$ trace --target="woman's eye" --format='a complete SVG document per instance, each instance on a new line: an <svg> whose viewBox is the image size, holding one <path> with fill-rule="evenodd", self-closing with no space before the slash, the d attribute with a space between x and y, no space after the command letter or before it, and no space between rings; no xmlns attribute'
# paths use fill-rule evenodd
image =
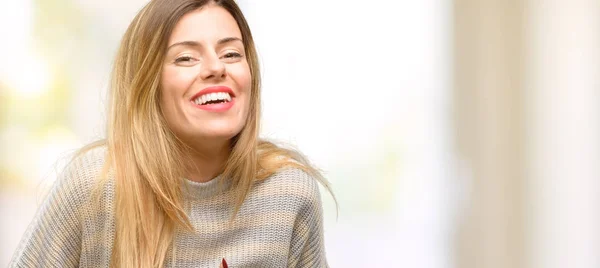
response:
<svg viewBox="0 0 600 268"><path fill-rule="evenodd" d="M189 56L184 56L176 58L175 62L177 63L184 62L189 62L193 60L193 58Z"/></svg>
<svg viewBox="0 0 600 268"><path fill-rule="evenodd" d="M230 52L226 54L222 57L227 58L240 58L241 56L242 55L236 52Z"/></svg>

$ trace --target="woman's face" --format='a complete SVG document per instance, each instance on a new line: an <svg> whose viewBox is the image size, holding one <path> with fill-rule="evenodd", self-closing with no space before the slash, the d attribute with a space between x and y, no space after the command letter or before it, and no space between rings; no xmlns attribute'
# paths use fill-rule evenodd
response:
<svg viewBox="0 0 600 268"><path fill-rule="evenodd" d="M245 124L248 112L251 90L251 77L240 30L234 18L223 7L209 5L184 15L176 25L168 41L167 50L161 78L161 101L162 109L168 125L175 134L187 142L229 140L240 132Z"/></svg>

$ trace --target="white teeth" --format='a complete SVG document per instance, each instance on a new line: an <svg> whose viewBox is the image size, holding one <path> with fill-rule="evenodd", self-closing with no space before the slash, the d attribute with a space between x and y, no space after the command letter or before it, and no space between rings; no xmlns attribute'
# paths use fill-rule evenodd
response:
<svg viewBox="0 0 600 268"><path fill-rule="evenodd" d="M228 102L231 101L231 97L229 93L223 92L218 92L214 93L211 93L203 95L199 97L195 100L194 101L195 104L200 105L205 104L210 101L224 100Z"/></svg>

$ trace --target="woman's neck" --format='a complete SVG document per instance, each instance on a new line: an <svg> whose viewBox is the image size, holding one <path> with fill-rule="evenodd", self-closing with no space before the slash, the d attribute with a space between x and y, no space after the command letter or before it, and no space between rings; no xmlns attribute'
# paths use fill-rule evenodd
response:
<svg viewBox="0 0 600 268"><path fill-rule="evenodd" d="M229 142L220 144L214 143L209 146L204 145L203 147L195 146L188 154L191 162L189 162L187 179L197 182L208 182L220 174L223 170L230 153L230 149Z"/></svg>

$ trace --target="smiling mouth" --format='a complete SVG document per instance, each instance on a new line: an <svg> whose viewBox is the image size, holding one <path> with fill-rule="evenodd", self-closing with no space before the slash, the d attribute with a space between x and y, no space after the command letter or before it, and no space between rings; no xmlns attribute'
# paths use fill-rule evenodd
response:
<svg viewBox="0 0 600 268"><path fill-rule="evenodd" d="M212 93L209 93L202 95L192 101L197 105L203 106L208 105L219 104L231 102L232 98L230 94L226 92L216 92Z"/></svg>

